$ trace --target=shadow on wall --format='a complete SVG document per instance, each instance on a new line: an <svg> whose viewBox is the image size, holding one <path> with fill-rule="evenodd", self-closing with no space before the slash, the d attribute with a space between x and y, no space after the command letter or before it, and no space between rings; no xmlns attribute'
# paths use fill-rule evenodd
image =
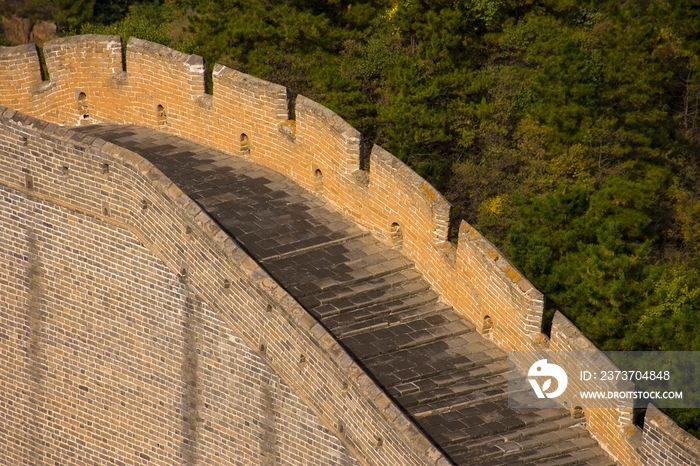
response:
<svg viewBox="0 0 700 466"><path fill-rule="evenodd" d="M483 333L507 351L549 347L549 339L541 333L544 298L507 260L501 253L466 222L461 222L457 247L448 241L450 206L438 191L390 153L375 145L366 164L362 148L362 135L333 112L303 96L298 96L293 111L287 89L217 64L213 70L213 93L206 94L204 59L138 39L130 38L123 63L121 39L116 36L90 35L56 39L43 46L50 81L43 81L37 48L32 45L0 48L0 103L51 123L68 126L102 122L140 125L171 133L267 166L317 194L410 258L444 301L481 328ZM628 413L602 413L600 422L589 419L589 429L607 451L624 464L639 464L639 457L627 434L634 427ZM565 346L574 336L566 334L570 327L553 325L559 344Z"/></svg>
<svg viewBox="0 0 700 466"><path fill-rule="evenodd" d="M450 206L438 191L391 154L375 146L365 164L361 134L333 112L303 96L297 96L293 113L297 120L290 120L290 97L287 89L217 64L213 69L213 94L205 94L205 65L201 57L183 54L163 46L132 38L126 48L126 64L122 60L122 45L119 37L89 35L57 39L46 44L43 51L51 81L42 81L37 51L31 44L0 50L0 96L2 103L42 119L67 126L101 122L136 124L166 131L254 161L282 173L304 187L323 196L328 202L412 259L443 300L474 322L482 322L487 315L491 320L490 337L506 349L528 348L541 342L543 297L488 241L463 221L456 247L448 241Z"/></svg>

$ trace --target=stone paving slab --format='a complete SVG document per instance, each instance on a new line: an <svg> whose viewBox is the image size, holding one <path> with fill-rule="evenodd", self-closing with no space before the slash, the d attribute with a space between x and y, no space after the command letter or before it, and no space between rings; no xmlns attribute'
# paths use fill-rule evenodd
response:
<svg viewBox="0 0 700 466"><path fill-rule="evenodd" d="M613 465L609 459L566 409L524 410L507 408L507 375L506 353L475 331L475 326L442 302L410 261L340 214L321 199L277 173L242 158L236 157L166 134L134 126L96 125L74 128L80 132L99 137L136 152L153 163L217 221L226 231L347 348L385 390L457 465Z"/></svg>

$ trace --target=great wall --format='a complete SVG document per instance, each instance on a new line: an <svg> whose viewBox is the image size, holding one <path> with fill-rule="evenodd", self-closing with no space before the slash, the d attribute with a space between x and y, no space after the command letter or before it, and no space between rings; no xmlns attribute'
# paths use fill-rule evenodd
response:
<svg viewBox="0 0 700 466"><path fill-rule="evenodd" d="M549 339L541 333L544 297L479 233L462 221L457 246L448 241L450 206L434 188L379 146L364 157L361 134L332 112L303 96L297 96L292 119L287 89L215 64L212 94L206 93L204 60L148 42L131 38L123 60L122 40L114 36L79 36L54 40L43 46L49 80L45 82L36 46L0 47L0 221L0 464L320 464L354 465L451 464L667 465L700 464L700 443L656 409L650 407L643 432L632 423L632 409L584 409L582 414L562 408L528 412L507 408L506 351L540 349L565 351L595 348L564 316L556 314Z"/></svg>

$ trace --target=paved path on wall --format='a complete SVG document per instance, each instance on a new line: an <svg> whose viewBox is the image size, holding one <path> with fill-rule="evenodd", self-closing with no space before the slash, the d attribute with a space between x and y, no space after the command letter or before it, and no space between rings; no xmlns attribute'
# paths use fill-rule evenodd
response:
<svg viewBox="0 0 700 466"><path fill-rule="evenodd" d="M270 169L176 137L136 126L99 125L75 128L137 152L154 164L225 228L281 285L332 332L390 395L457 465L614 465L588 433L564 408L522 411L508 408L506 387L508 367L505 353L474 330L474 325L442 302L410 261L331 208L326 202Z"/></svg>

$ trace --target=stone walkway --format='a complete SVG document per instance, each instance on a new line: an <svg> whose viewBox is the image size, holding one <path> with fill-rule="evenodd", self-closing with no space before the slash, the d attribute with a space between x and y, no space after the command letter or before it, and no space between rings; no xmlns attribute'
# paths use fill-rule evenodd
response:
<svg viewBox="0 0 700 466"><path fill-rule="evenodd" d="M519 410L507 408L507 354L475 331L474 325L443 303L410 261L399 252L382 243L317 197L276 172L245 160L172 136L136 126L98 125L74 128L141 154L162 171L227 230L281 285L333 333L386 391L457 465L614 465L584 428L565 409Z"/></svg>

